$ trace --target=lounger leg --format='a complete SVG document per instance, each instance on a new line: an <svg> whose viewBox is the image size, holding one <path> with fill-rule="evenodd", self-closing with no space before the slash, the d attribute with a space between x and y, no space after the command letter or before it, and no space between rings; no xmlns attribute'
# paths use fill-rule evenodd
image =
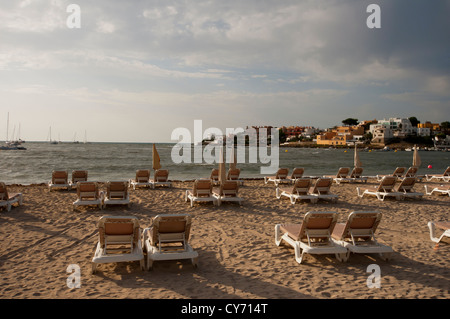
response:
<svg viewBox="0 0 450 319"><path fill-rule="evenodd" d="M361 195L360 190L360 188L358 187L355 189L357 190L357 194L359 197L363 197L363 195Z"/></svg>
<svg viewBox="0 0 450 319"><path fill-rule="evenodd" d="M97 264L96 263L92 263L92 274L95 274L97 270Z"/></svg>
<svg viewBox="0 0 450 319"><path fill-rule="evenodd" d="M337 260L341 262L345 262L348 261L350 255L350 251L345 252L347 253L335 253L335 256Z"/></svg>
<svg viewBox="0 0 450 319"><path fill-rule="evenodd" d="M145 259L141 259L143 260L140 260L140 266L141 270L145 270Z"/></svg>
<svg viewBox="0 0 450 319"><path fill-rule="evenodd" d="M195 268L199 267L198 266L198 257L194 258L191 259L191 260L194 267Z"/></svg>
<svg viewBox="0 0 450 319"><path fill-rule="evenodd" d="M278 246L280 246L282 240L280 230L280 226L278 223L275 227L275 244Z"/></svg>
<svg viewBox="0 0 450 319"><path fill-rule="evenodd" d="M12 207L10 203L8 203L7 206L7 211L10 212L11 211L11 207Z"/></svg>
<svg viewBox="0 0 450 319"><path fill-rule="evenodd" d="M295 245L294 247L295 253L295 259L300 265L303 260L304 258L304 250L303 252L299 245Z"/></svg>
<svg viewBox="0 0 450 319"><path fill-rule="evenodd" d="M279 199L281 198L281 196L279 188L277 186L276 191L276 198Z"/></svg>

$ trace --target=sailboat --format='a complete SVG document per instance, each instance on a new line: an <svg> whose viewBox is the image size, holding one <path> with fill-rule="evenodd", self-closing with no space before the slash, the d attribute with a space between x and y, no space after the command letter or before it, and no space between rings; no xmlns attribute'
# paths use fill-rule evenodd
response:
<svg viewBox="0 0 450 319"><path fill-rule="evenodd" d="M54 140L52 142L51 133L51 128L50 126L49 133L49 143L52 144L58 144L58 141Z"/></svg>
<svg viewBox="0 0 450 319"><path fill-rule="evenodd" d="M9 113L8 111L7 122L7 128L5 144L6 145L0 146L0 150L26 150L26 148L22 146L21 145L22 141L20 139L18 140L9 140Z"/></svg>

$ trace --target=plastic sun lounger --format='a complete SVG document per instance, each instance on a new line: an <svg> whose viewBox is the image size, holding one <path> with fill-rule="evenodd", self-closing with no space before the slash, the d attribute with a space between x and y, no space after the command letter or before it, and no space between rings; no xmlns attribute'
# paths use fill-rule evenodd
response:
<svg viewBox="0 0 450 319"><path fill-rule="evenodd" d="M430 231L430 239L434 242L436 243L435 249L437 249L439 245L439 244L444 237L450 237L450 221L441 221L437 222L431 221L427 223ZM439 238L437 233L436 228L438 228L442 231L443 231Z"/></svg>
<svg viewBox="0 0 450 319"><path fill-rule="evenodd" d="M267 184L270 182L274 182L275 184L275 186L277 186L281 183L291 183L291 181L288 177L289 170L286 168L279 168L275 176L265 176L264 179L265 184Z"/></svg>
<svg viewBox="0 0 450 319"><path fill-rule="evenodd" d="M317 200L323 199L325 200L329 200L333 202L337 202L338 198L338 195L331 192L331 187L333 182L332 178L321 177L323 178L318 178L315 183L310 189L309 194L313 195L313 196L317 197Z"/></svg>
<svg viewBox="0 0 450 319"><path fill-rule="evenodd" d="M48 187L50 192L54 189L60 188L70 190L72 186L68 178L68 171L59 171L55 170L53 171L52 172L52 177L51 181L48 182Z"/></svg>
<svg viewBox="0 0 450 319"><path fill-rule="evenodd" d="M346 167L340 167L336 175L326 175L322 177L327 178L333 178L334 181L338 184L342 183L340 182L350 181L349 178L350 168Z"/></svg>
<svg viewBox="0 0 450 319"><path fill-rule="evenodd" d="M163 186L172 187L172 182L168 180L169 172L169 170L165 169L159 169L155 171L154 178L149 180L152 185L152 188L155 188L157 186Z"/></svg>
<svg viewBox="0 0 450 319"><path fill-rule="evenodd" d="M213 196L212 187L213 187L211 181L208 179L198 179L194 181L193 190L186 190L185 197L186 202L190 201L191 207L193 207L194 202L213 202L214 205L217 205L217 199Z"/></svg>
<svg viewBox="0 0 450 319"><path fill-rule="evenodd" d="M395 190L398 192L402 193L402 197L405 198L416 198L421 199L424 195L424 193L414 191L414 187L416 182L416 177L405 177L401 182L401 183L396 186Z"/></svg>
<svg viewBox="0 0 450 319"><path fill-rule="evenodd" d="M383 179L383 177L389 176L393 177L392 176L399 178L402 177L406 170L406 168L404 167L397 167L394 172L390 175L376 175L377 179L379 182Z"/></svg>
<svg viewBox="0 0 450 319"><path fill-rule="evenodd" d="M418 170L418 168L416 167L409 167L407 171L401 176L398 179L401 181L406 178L409 177L414 177L418 178L417 174Z"/></svg>
<svg viewBox="0 0 450 319"><path fill-rule="evenodd" d="M236 168L237 169L229 169L227 173L227 180L236 181L241 185L243 185L244 181L245 180L240 179L240 169Z"/></svg>
<svg viewBox="0 0 450 319"><path fill-rule="evenodd" d="M150 183L150 170L148 169L140 169L136 171L136 174L135 179L131 179L129 182L130 187L133 187L134 191L137 187L152 187L152 183Z"/></svg>
<svg viewBox="0 0 450 319"><path fill-rule="evenodd" d="M8 212L11 211L13 204L22 205L23 201L23 194L21 193L8 193L7 187L5 183L4 182L0 182L0 207L5 207Z"/></svg>
<svg viewBox="0 0 450 319"><path fill-rule="evenodd" d="M300 167L295 167L293 170L291 175L287 178L291 180L291 183L295 183L295 180L299 178L303 178L304 172L304 168Z"/></svg>
<svg viewBox="0 0 450 319"><path fill-rule="evenodd" d="M71 187L75 187L76 188L78 182L85 181L89 180L88 179L88 171L86 170L73 170L72 172Z"/></svg>
<svg viewBox="0 0 450 319"><path fill-rule="evenodd" d="M128 181L108 181L106 185L107 189L103 205L105 207L108 205L127 205L129 208L131 204L128 189Z"/></svg>
<svg viewBox="0 0 450 319"><path fill-rule="evenodd" d="M214 185L218 185L219 183L219 170L217 168L213 168L210 175L210 180L213 186Z"/></svg>
<svg viewBox="0 0 450 319"><path fill-rule="evenodd" d="M366 176L362 176L363 170L363 168L361 167L354 167L351 173L350 172L349 181L352 182L362 182L367 183L368 177Z"/></svg>
<svg viewBox="0 0 450 319"><path fill-rule="evenodd" d="M337 244L332 240L331 235L337 220L337 212L309 212L305 214L303 221L299 224L277 224L275 227L275 243L278 247L284 241L294 248L295 254L295 260L300 264L304 259L304 254L334 254L339 261L346 261L348 257L347 248L341 246Z"/></svg>
<svg viewBox="0 0 450 319"><path fill-rule="evenodd" d="M308 178L298 178L292 187L287 187L283 188L277 187L276 192L276 196L279 200L283 196L288 197L293 205L298 200L310 200L311 203L315 203L318 201L318 197L309 193L310 188L312 184L312 180Z"/></svg>
<svg viewBox="0 0 450 319"><path fill-rule="evenodd" d="M238 196L239 188L239 182L234 180L228 180L224 182L217 188L213 188L213 195L217 200L217 205L220 206L222 202L227 201L232 202L236 202L240 205L242 205L243 198Z"/></svg>
<svg viewBox="0 0 450 319"><path fill-rule="evenodd" d="M198 259L198 254L189 243L189 239L191 226L191 217L187 214L163 214L155 216L151 227L144 229L143 238L144 248L147 254L147 270L152 269L154 261L169 260L177 260L190 259L195 268L197 267Z"/></svg>
<svg viewBox="0 0 450 319"><path fill-rule="evenodd" d="M346 223L337 223L333 231L332 236L333 240L338 244L348 249L349 253L366 254L379 254L382 259L387 260L391 258L393 251L391 247L377 242L375 237L375 233L382 217L381 212L375 211L356 211L349 214Z"/></svg>
<svg viewBox="0 0 450 319"><path fill-rule="evenodd" d="M378 186L374 188L370 188L362 189L359 187L356 188L358 196L362 198L366 195L371 196L369 195L376 196L378 200L384 201L385 197L393 197L398 200L403 199L403 193L395 191L395 184L398 177L390 176L383 177Z"/></svg>
<svg viewBox="0 0 450 319"><path fill-rule="evenodd" d="M426 195L432 195L435 193L439 195L446 195L450 196L450 186L447 186L445 187L441 185L440 187L435 187L430 190L428 187L428 185L424 185Z"/></svg>
<svg viewBox="0 0 450 319"><path fill-rule="evenodd" d="M89 206L94 205L99 207L97 208L103 209L104 193L99 191L99 187L97 182L85 181L87 182L77 182L77 200L73 204L73 210L76 210L80 206Z"/></svg>
<svg viewBox="0 0 450 319"><path fill-rule="evenodd" d="M425 176L427 181L432 181L434 180L439 181L450 182L450 166L448 166L444 172L442 173L444 174L426 174Z"/></svg>
<svg viewBox="0 0 450 319"><path fill-rule="evenodd" d="M140 266L143 271L145 268L145 260L142 247L141 238L141 231L138 219L136 217L128 216L102 216L98 223L99 238L92 262L92 272L95 273L97 269L98 264L105 263L112 263L125 262L140 261Z"/></svg>

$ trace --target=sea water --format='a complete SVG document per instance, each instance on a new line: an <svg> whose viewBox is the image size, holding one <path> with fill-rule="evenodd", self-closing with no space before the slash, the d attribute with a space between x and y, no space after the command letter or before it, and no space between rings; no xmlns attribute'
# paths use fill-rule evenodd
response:
<svg viewBox="0 0 450 319"><path fill-rule="evenodd" d="M8 184L22 184L47 183L51 178L52 170L87 170L89 175L88 179L92 181L128 180L135 177L136 169L151 169L153 177L152 160L152 150L153 144L139 143L65 143L53 144L41 142L28 142L23 144L28 150L14 150L0 151L0 180ZM279 152L279 166L288 168L303 167L306 175L311 176L331 175L336 173L339 167L353 167L354 157L354 149L314 148L287 148L280 145ZM408 167L412 165L413 152L403 151L367 151L359 150L359 155L364 171L363 176L374 176L378 174L390 174L399 166ZM217 163L208 164L205 159L202 163L174 163L171 158L171 152L176 143L157 143L156 147L161 160L161 167L169 170L169 179L174 180L187 181L199 178L209 178L212 169L218 167ZM422 164L419 169L418 175L442 173L450 164L450 152L434 151L419 151ZM238 163L237 167L241 169L241 178L263 178L260 168L270 164L256 163L249 163L247 148L246 163Z"/></svg>

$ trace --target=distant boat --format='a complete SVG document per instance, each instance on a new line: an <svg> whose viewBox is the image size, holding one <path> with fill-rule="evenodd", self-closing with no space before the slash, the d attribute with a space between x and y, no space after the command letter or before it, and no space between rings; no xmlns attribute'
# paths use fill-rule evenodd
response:
<svg viewBox="0 0 450 319"><path fill-rule="evenodd" d="M50 144L58 144L58 141L54 140L52 140L51 133L51 126L49 129L49 137L48 139Z"/></svg>
<svg viewBox="0 0 450 319"><path fill-rule="evenodd" d="M21 145L23 141L21 139L15 140L9 140L9 113L8 111L7 122L7 130L5 144L6 145L0 146L0 150L26 150L26 148L22 146Z"/></svg>

